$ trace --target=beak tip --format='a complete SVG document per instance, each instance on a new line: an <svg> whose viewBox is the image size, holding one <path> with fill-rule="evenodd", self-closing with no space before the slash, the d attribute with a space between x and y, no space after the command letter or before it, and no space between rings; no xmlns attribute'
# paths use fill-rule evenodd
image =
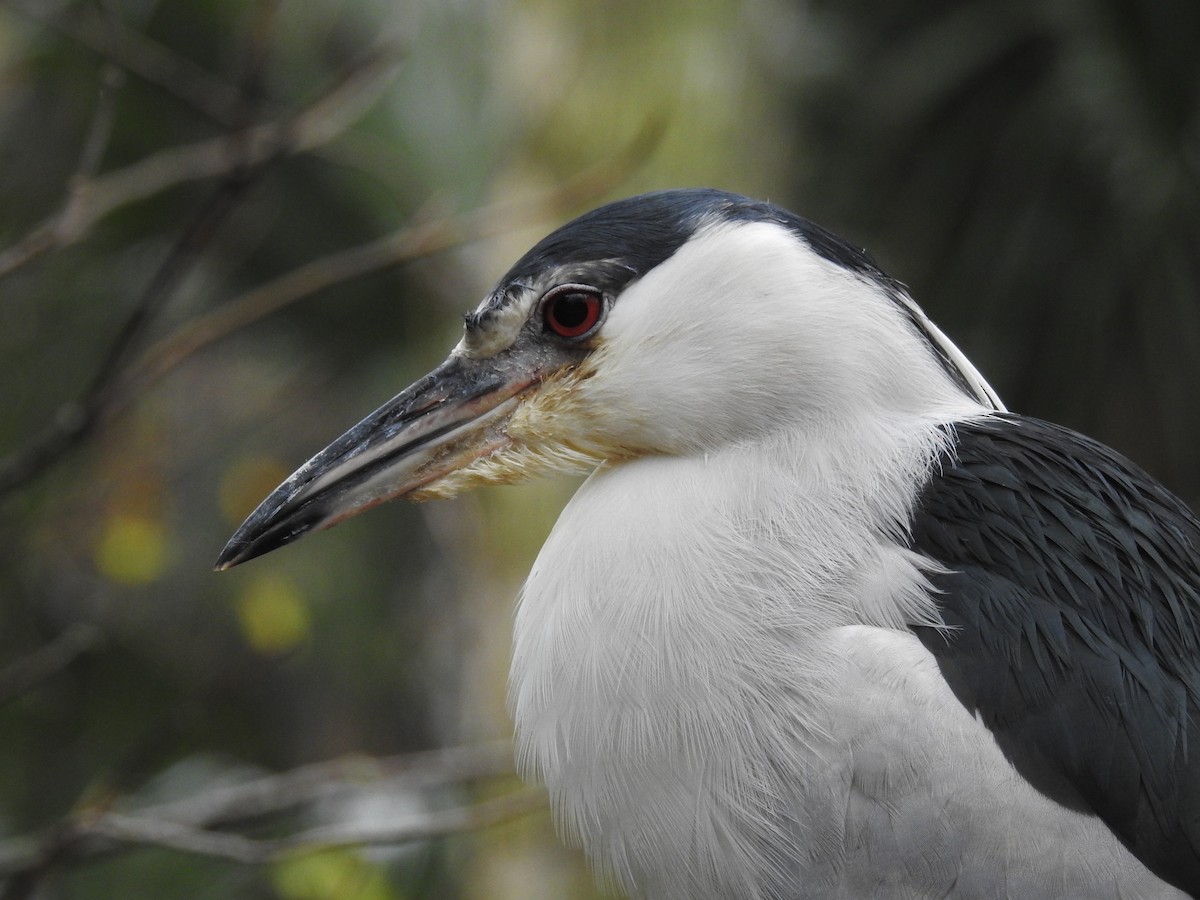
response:
<svg viewBox="0 0 1200 900"><path fill-rule="evenodd" d="M227 571L252 557L246 555L247 545L240 541L231 540L220 553L213 567L214 571L219 572Z"/></svg>
<svg viewBox="0 0 1200 900"><path fill-rule="evenodd" d="M219 555L214 565L214 570L219 572L227 570L275 550L312 531L327 527L330 521L318 505L303 507L298 511L282 512L276 506L268 506L270 498L248 518L228 542Z"/></svg>
<svg viewBox="0 0 1200 900"><path fill-rule="evenodd" d="M471 369L454 354L448 361L354 426L302 466L270 494L234 533L214 563L214 571L224 571L279 548L310 532L328 528L380 502L416 492L434 477L441 477L444 457L455 462L446 472L492 450L488 430L511 414L520 393L534 383L534 376L515 378L502 370L486 367Z"/></svg>

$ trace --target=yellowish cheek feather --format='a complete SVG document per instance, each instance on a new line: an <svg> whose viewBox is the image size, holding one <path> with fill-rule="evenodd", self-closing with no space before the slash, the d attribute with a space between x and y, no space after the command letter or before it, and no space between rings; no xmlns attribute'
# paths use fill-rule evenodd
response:
<svg viewBox="0 0 1200 900"><path fill-rule="evenodd" d="M594 422L579 399L578 384L589 376L581 367L557 372L524 398L507 420L496 424L506 437L496 448L408 495L409 499L420 500L450 497L478 486L490 484L511 484L550 474L585 474L603 463L629 457L628 451L598 440Z"/></svg>

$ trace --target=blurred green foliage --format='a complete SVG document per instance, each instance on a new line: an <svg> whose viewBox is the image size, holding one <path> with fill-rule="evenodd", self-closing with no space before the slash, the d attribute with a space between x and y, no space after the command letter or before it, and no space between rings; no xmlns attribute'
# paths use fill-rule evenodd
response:
<svg viewBox="0 0 1200 900"><path fill-rule="evenodd" d="M868 246L982 367L1014 408L1073 424L1125 450L1195 503L1200 494L1194 385L1200 381L1200 7L1190 0L795 2L776 0L590 4L543 0L312 3L0 1L0 255L105 175L259 122L285 121L361 71L370 53L394 54L400 65L370 108L335 137L229 177L187 178L128 204L0 278L0 454L18 454L49 429L66 426L137 311L148 313L120 365L297 267L417 222L434 222L480 205L551 192L542 216L520 215L441 254L341 281L200 349L80 430L64 453L5 493L0 546L0 694L20 668L82 623L91 637L0 705L0 843L51 828L69 818L198 795L235 780L346 754L390 754L507 736L503 685L512 597L572 483L488 490L447 504L390 506L222 577L208 571L224 539L255 503L308 455L438 361L455 340L458 320L518 252L571 212L553 192L587 167L618 157L654 122L665 123L659 144L587 201L659 187L708 184L776 199ZM395 852L338 850L257 867L154 848L46 864L4 886L5 897L476 897L591 896L590 881L576 854L559 847L545 814ZM351 815L365 821L467 802L497 788L473 783L382 798L382 811L315 805L281 819L243 823L255 837ZM151 288L187 227L222 189L237 191L229 210L167 290Z"/></svg>

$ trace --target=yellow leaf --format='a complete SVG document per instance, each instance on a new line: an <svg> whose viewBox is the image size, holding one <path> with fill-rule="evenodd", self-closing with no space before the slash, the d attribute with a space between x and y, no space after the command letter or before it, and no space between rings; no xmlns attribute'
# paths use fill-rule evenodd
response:
<svg viewBox="0 0 1200 900"><path fill-rule="evenodd" d="M153 581L161 575L166 567L168 543L167 532L160 522L143 516L118 513L107 518L93 554L94 563L101 574L113 581L128 585L146 584Z"/></svg>
<svg viewBox="0 0 1200 900"><path fill-rule="evenodd" d="M237 613L242 631L248 643L260 653L271 654L283 652L294 647L309 635L311 622L308 608L301 593L292 581L276 575L261 575L249 582L237 601Z"/></svg>
<svg viewBox="0 0 1200 900"><path fill-rule="evenodd" d="M391 900L395 896L380 869L353 852L344 850L329 850L321 852L286 858L273 866L271 876L275 890L285 900Z"/></svg>

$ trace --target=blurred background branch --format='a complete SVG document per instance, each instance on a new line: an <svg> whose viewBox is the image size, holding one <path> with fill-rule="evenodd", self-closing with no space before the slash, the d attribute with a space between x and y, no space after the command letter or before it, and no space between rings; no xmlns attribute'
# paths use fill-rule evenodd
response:
<svg viewBox="0 0 1200 900"><path fill-rule="evenodd" d="M0 254L0 279L51 250L60 249L86 237L96 223L120 208L144 200L181 183L217 177L231 177L282 156L308 151L336 138L375 102L398 65L398 47L375 52L355 67L343 73L336 84L297 113L216 138L158 151L135 163L100 176L91 176L83 167L73 176L65 205Z"/></svg>
<svg viewBox="0 0 1200 900"><path fill-rule="evenodd" d="M79 838L99 837L134 846L157 846L247 864L262 865L290 855L321 852L336 848L394 845L487 828L545 808L547 804L544 792L528 788L466 806L427 812L408 821L388 826L328 825L299 832L283 838L259 840L205 830L151 818L106 814L76 832Z"/></svg>
<svg viewBox="0 0 1200 900"><path fill-rule="evenodd" d="M85 623L75 623L53 640L22 658L9 662L0 672L0 706L20 697L41 683L62 671L82 654L96 646L102 636L95 628Z"/></svg>
<svg viewBox="0 0 1200 900"><path fill-rule="evenodd" d="M233 126L246 97L239 88L224 81L190 60L105 12L104 6L73 4L65 8L60 4L28 3L17 0L3 0L5 6L66 37L103 58L116 70L127 72L161 87L217 123L226 126Z"/></svg>
<svg viewBox="0 0 1200 900"><path fill-rule="evenodd" d="M108 394L128 354L215 234L221 223L234 209L241 194L248 189L259 176L250 170L238 170L228 174L224 181L217 187L152 276L138 303L125 320L81 398L59 408L50 427L31 443L0 461L0 497L39 474L60 457L90 435L106 410Z"/></svg>
<svg viewBox="0 0 1200 900"><path fill-rule="evenodd" d="M328 811L351 808L356 800L369 796L450 788L460 792L472 782L513 776L510 745L497 743L384 758L347 758L299 767L291 771L209 788L189 797L127 811L116 811L111 798L103 807L88 807L47 829L44 836L27 835L0 842L0 879L20 879L49 865L76 864L87 859L140 848L155 847L251 865L264 865L285 857L351 847L397 845L490 827L547 807L544 791L529 789L512 791L472 803L417 809L389 822L326 821L318 825L294 827L286 835L264 838L230 832L229 827L252 822L261 829L270 818L292 813L293 819L330 818Z"/></svg>

